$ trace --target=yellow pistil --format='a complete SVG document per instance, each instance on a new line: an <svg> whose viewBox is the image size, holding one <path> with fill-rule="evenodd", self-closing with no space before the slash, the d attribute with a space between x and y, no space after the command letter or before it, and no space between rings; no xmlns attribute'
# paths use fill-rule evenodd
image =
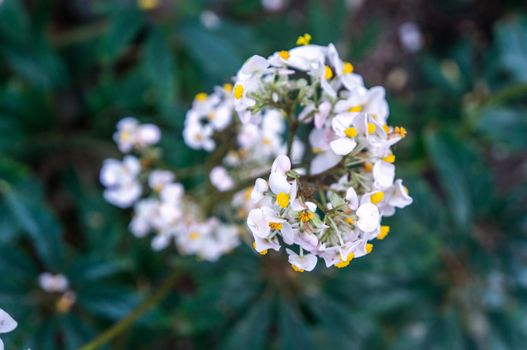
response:
<svg viewBox="0 0 527 350"><path fill-rule="evenodd" d="M387 156L382 158L382 160L384 160L386 162L390 163L394 163L395 161L395 155L391 154Z"/></svg>
<svg viewBox="0 0 527 350"><path fill-rule="evenodd" d="M354 68L354 66L349 62L344 62L343 67L343 74L349 74L353 72Z"/></svg>
<svg viewBox="0 0 527 350"><path fill-rule="evenodd" d="M290 198L289 194L288 194L281 192L277 195L277 201L278 205L282 208L286 208L288 206Z"/></svg>
<svg viewBox="0 0 527 350"><path fill-rule="evenodd" d="M271 139L267 137L263 137L262 139L262 143L265 145L270 145L271 143Z"/></svg>
<svg viewBox="0 0 527 350"><path fill-rule="evenodd" d="M244 91L244 89L242 85L240 84L236 84L234 88L233 94L236 100L237 99L241 99L243 95Z"/></svg>
<svg viewBox="0 0 527 350"><path fill-rule="evenodd" d="M160 3L160 1L158 0L138 0L138 3L137 1L139 8L140 8L144 10L152 10L158 7Z"/></svg>
<svg viewBox="0 0 527 350"><path fill-rule="evenodd" d="M326 80L330 80L333 76L333 72L330 67L326 65L325 68L324 72L324 76Z"/></svg>
<svg viewBox="0 0 527 350"><path fill-rule="evenodd" d="M338 268L342 268L348 266L353 258L354 258L354 253L350 253L350 255L349 253L346 259L345 259L341 256L340 255L341 261L335 264L336 267Z"/></svg>
<svg viewBox="0 0 527 350"><path fill-rule="evenodd" d="M403 190L407 196L409 193L409 191L407 187L405 186L403 186Z"/></svg>
<svg viewBox="0 0 527 350"><path fill-rule="evenodd" d="M310 42L312 37L311 36L310 34L306 33L303 35L298 37L297 41L296 42L297 45L309 45Z"/></svg>
<svg viewBox="0 0 527 350"><path fill-rule="evenodd" d="M348 112L353 112L357 113L362 111L363 109L364 108L360 105L355 105L357 106L353 106L348 109Z"/></svg>
<svg viewBox="0 0 527 350"><path fill-rule="evenodd" d="M233 86L231 83L225 83L224 85L223 83L223 88L225 92L229 93L232 92Z"/></svg>
<svg viewBox="0 0 527 350"><path fill-rule="evenodd" d="M304 210L304 211L299 212L299 218L301 222L307 222L311 220L315 217L315 214L312 212L308 210Z"/></svg>
<svg viewBox="0 0 527 350"><path fill-rule="evenodd" d="M366 162L363 166L364 171L367 172L371 172L373 169L373 164L369 162Z"/></svg>
<svg viewBox="0 0 527 350"><path fill-rule="evenodd" d="M199 238L200 234L197 232L191 232L189 235L189 239L192 240L197 240Z"/></svg>
<svg viewBox="0 0 527 350"><path fill-rule="evenodd" d="M322 149L319 147L312 147L312 151L314 154L318 154L322 152Z"/></svg>
<svg viewBox="0 0 527 350"><path fill-rule="evenodd" d="M380 231L377 237L377 239L382 240L389 234L390 230L390 226L383 225L380 227Z"/></svg>
<svg viewBox="0 0 527 350"><path fill-rule="evenodd" d="M196 94L195 99L195 100L199 102L203 102L208 99L208 94L204 92L199 92L201 93Z"/></svg>
<svg viewBox="0 0 527 350"><path fill-rule="evenodd" d="M288 60L290 56L290 53L288 51L284 50L278 52L279 57L285 60Z"/></svg>
<svg viewBox="0 0 527 350"><path fill-rule="evenodd" d="M292 266L291 264L293 270L297 272L304 272L304 269L302 269L298 267L297 266L292 264Z"/></svg>
<svg viewBox="0 0 527 350"><path fill-rule="evenodd" d="M260 255L266 255L268 252L267 248L266 250L263 250L259 252L257 251ZM253 247L255 251L256 249L256 242L253 242Z"/></svg>
<svg viewBox="0 0 527 350"><path fill-rule="evenodd" d="M383 124L383 129L387 135L388 134L390 133L390 128L389 126L385 124L384 126Z"/></svg>
<svg viewBox="0 0 527 350"><path fill-rule="evenodd" d="M281 223L269 222L269 224L268 225L271 230L275 230L279 231L282 230L283 224Z"/></svg>
<svg viewBox="0 0 527 350"><path fill-rule="evenodd" d="M384 198L384 192L380 191L371 195L370 200L371 198L371 203L376 205L377 204L381 202Z"/></svg>
<svg viewBox="0 0 527 350"><path fill-rule="evenodd" d="M365 248L368 255L369 254L372 252L373 248L373 244L369 243L367 243Z"/></svg>
<svg viewBox="0 0 527 350"><path fill-rule="evenodd" d="M372 123L368 123L367 126L367 131L369 135L373 134L376 130L376 125Z"/></svg>
<svg viewBox="0 0 527 350"><path fill-rule="evenodd" d="M345 135L349 138L353 138L357 136L358 134L358 132L356 128L352 127L349 127L344 130Z"/></svg>
<svg viewBox="0 0 527 350"><path fill-rule="evenodd" d="M131 134L130 132L126 131L121 131L119 135L119 138L121 142L125 142L130 140L132 135Z"/></svg>
<svg viewBox="0 0 527 350"><path fill-rule="evenodd" d="M404 127L400 127L398 126L394 128L394 133L398 134L401 138L403 138L407 135L407 131Z"/></svg>

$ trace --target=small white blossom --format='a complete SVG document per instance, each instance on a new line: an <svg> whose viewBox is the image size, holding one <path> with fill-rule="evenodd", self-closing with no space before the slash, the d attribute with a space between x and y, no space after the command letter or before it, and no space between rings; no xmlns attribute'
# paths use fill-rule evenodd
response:
<svg viewBox="0 0 527 350"><path fill-rule="evenodd" d="M51 293L62 293L67 290L69 286L69 282L67 278L62 274L52 274L48 272L43 272L45 273L40 274L38 281L39 281L39 286L45 291Z"/></svg>

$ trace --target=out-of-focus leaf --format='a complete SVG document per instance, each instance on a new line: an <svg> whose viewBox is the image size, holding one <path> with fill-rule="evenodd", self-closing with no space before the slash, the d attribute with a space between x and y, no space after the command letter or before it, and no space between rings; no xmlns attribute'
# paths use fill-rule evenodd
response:
<svg viewBox="0 0 527 350"><path fill-rule="evenodd" d="M113 320L117 320L123 317L130 312L133 308L137 306L139 302L139 297L135 291L129 288L121 286L117 286L112 284L99 283L95 283L89 286L86 286L79 291L77 295L77 303L94 314L103 316Z"/></svg>
<svg viewBox="0 0 527 350"><path fill-rule="evenodd" d="M253 304L251 308L248 309L245 316L239 320L226 338L226 342L223 347L223 349L264 349L266 346L271 319L271 302L266 298L264 297Z"/></svg>
<svg viewBox="0 0 527 350"><path fill-rule="evenodd" d="M466 159L467 155L464 145L454 139L451 135L443 133L430 133L426 139L428 148L434 167L437 171L441 181L441 187L447 196L448 202L447 204L451 210L452 215L456 223L460 227L466 228L471 221L473 211L469 193L469 180L465 171L467 167Z"/></svg>
<svg viewBox="0 0 527 350"><path fill-rule="evenodd" d="M310 335L309 330L303 318L296 306L294 305L288 300L281 298L279 302L278 310L279 314L278 323L278 327L280 330L280 342L281 340L280 348L284 350L304 349L305 350L314 349L313 340Z"/></svg>
<svg viewBox="0 0 527 350"><path fill-rule="evenodd" d="M518 150L527 147L527 110L495 107L486 109L482 114L477 125L477 129L492 140L505 145L513 149Z"/></svg>
<svg viewBox="0 0 527 350"><path fill-rule="evenodd" d="M527 82L527 67L525 63L527 60L527 20L523 17L522 17L502 22L499 26L497 26L495 31L500 62L503 69L508 72L512 81L523 82Z"/></svg>
<svg viewBox="0 0 527 350"><path fill-rule="evenodd" d="M61 228L57 220L44 202L39 197L39 189L32 183L29 180L18 183L15 187L4 181L0 183L0 191L4 198L6 204L13 216L17 221L20 226L32 241L39 256L46 264L49 268L58 270L62 261L63 246L61 243Z"/></svg>

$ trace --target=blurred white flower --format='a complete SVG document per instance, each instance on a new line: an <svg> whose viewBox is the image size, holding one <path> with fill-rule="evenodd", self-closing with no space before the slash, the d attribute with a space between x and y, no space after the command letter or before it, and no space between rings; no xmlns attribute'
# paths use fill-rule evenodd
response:
<svg viewBox="0 0 527 350"><path fill-rule="evenodd" d="M135 118L128 117L119 121L117 125L117 130L114 136L114 140L117 144L120 151L124 153L127 153L134 149L139 150L158 143L160 138L160 130L156 125L150 124L140 124Z"/></svg>
<svg viewBox="0 0 527 350"><path fill-rule="evenodd" d="M210 180L213 186L217 188L221 192L229 191L234 185L234 181L225 168L220 166L215 166L211 171L209 175Z"/></svg>
<svg viewBox="0 0 527 350"><path fill-rule="evenodd" d="M138 198L141 194L142 189L140 183L136 180L141 170L141 166L139 161L136 157L128 155L121 161L114 159L108 159L104 161L100 176L100 181L106 188L104 192L104 198L110 203L122 208L130 207Z"/></svg>
<svg viewBox="0 0 527 350"><path fill-rule="evenodd" d="M405 22L399 26L399 38L404 48L408 51L413 53L418 51L422 48L424 40L421 31L419 27L416 23L412 22Z"/></svg>
<svg viewBox="0 0 527 350"><path fill-rule="evenodd" d="M66 291L69 286L69 282L67 278L62 274L54 274L47 272L41 273L38 279L40 287L45 291L49 293L62 293Z"/></svg>
<svg viewBox="0 0 527 350"><path fill-rule="evenodd" d="M221 20L218 15L214 12L209 10L206 10L201 12L200 16L200 20L203 26L208 29L211 30L217 29L221 24Z"/></svg>
<svg viewBox="0 0 527 350"><path fill-rule="evenodd" d="M262 0L262 4L263 8L269 11L276 11L280 10L286 6L287 1L285 0Z"/></svg>

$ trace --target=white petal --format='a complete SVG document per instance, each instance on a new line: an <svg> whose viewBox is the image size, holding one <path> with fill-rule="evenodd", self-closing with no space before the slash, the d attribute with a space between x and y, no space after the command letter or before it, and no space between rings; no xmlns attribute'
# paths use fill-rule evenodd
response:
<svg viewBox="0 0 527 350"><path fill-rule="evenodd" d="M356 142L352 139L348 138L339 138L339 139L332 141L330 144L331 149L338 155L346 155L350 153L355 147L356 146Z"/></svg>
<svg viewBox="0 0 527 350"><path fill-rule="evenodd" d="M272 165L271 172L273 173L278 172L284 174L291 169L291 162L289 158L287 156L283 155L279 155L274 161Z"/></svg>
<svg viewBox="0 0 527 350"><path fill-rule="evenodd" d="M373 168L373 174L375 185L378 189L384 189L389 187L393 184L395 173L395 167L393 164L386 162L382 160L378 160L375 164Z"/></svg>
<svg viewBox="0 0 527 350"><path fill-rule="evenodd" d="M291 185L287 180L286 176L280 173L271 173L270 177L269 178L269 185L273 193L278 194L281 192L288 194L290 192L291 186Z"/></svg>
<svg viewBox="0 0 527 350"><path fill-rule="evenodd" d="M316 175L321 173L335 166L341 161L342 157L338 155L331 151L327 151L318 155L312 160L311 165L311 174Z"/></svg>
<svg viewBox="0 0 527 350"><path fill-rule="evenodd" d="M367 232L371 232L378 228L379 225L380 215L378 208L374 205L370 203L363 203L358 209L356 213L358 217L357 225L362 231Z"/></svg>
<svg viewBox="0 0 527 350"><path fill-rule="evenodd" d="M17 323L8 313L1 309L0 310L0 334L3 333L7 333L12 331L17 327Z"/></svg>
<svg viewBox="0 0 527 350"><path fill-rule="evenodd" d="M346 199L349 203L349 205L352 210L356 210L358 207L359 203L357 194L353 187L351 187L347 190L346 195Z"/></svg>

